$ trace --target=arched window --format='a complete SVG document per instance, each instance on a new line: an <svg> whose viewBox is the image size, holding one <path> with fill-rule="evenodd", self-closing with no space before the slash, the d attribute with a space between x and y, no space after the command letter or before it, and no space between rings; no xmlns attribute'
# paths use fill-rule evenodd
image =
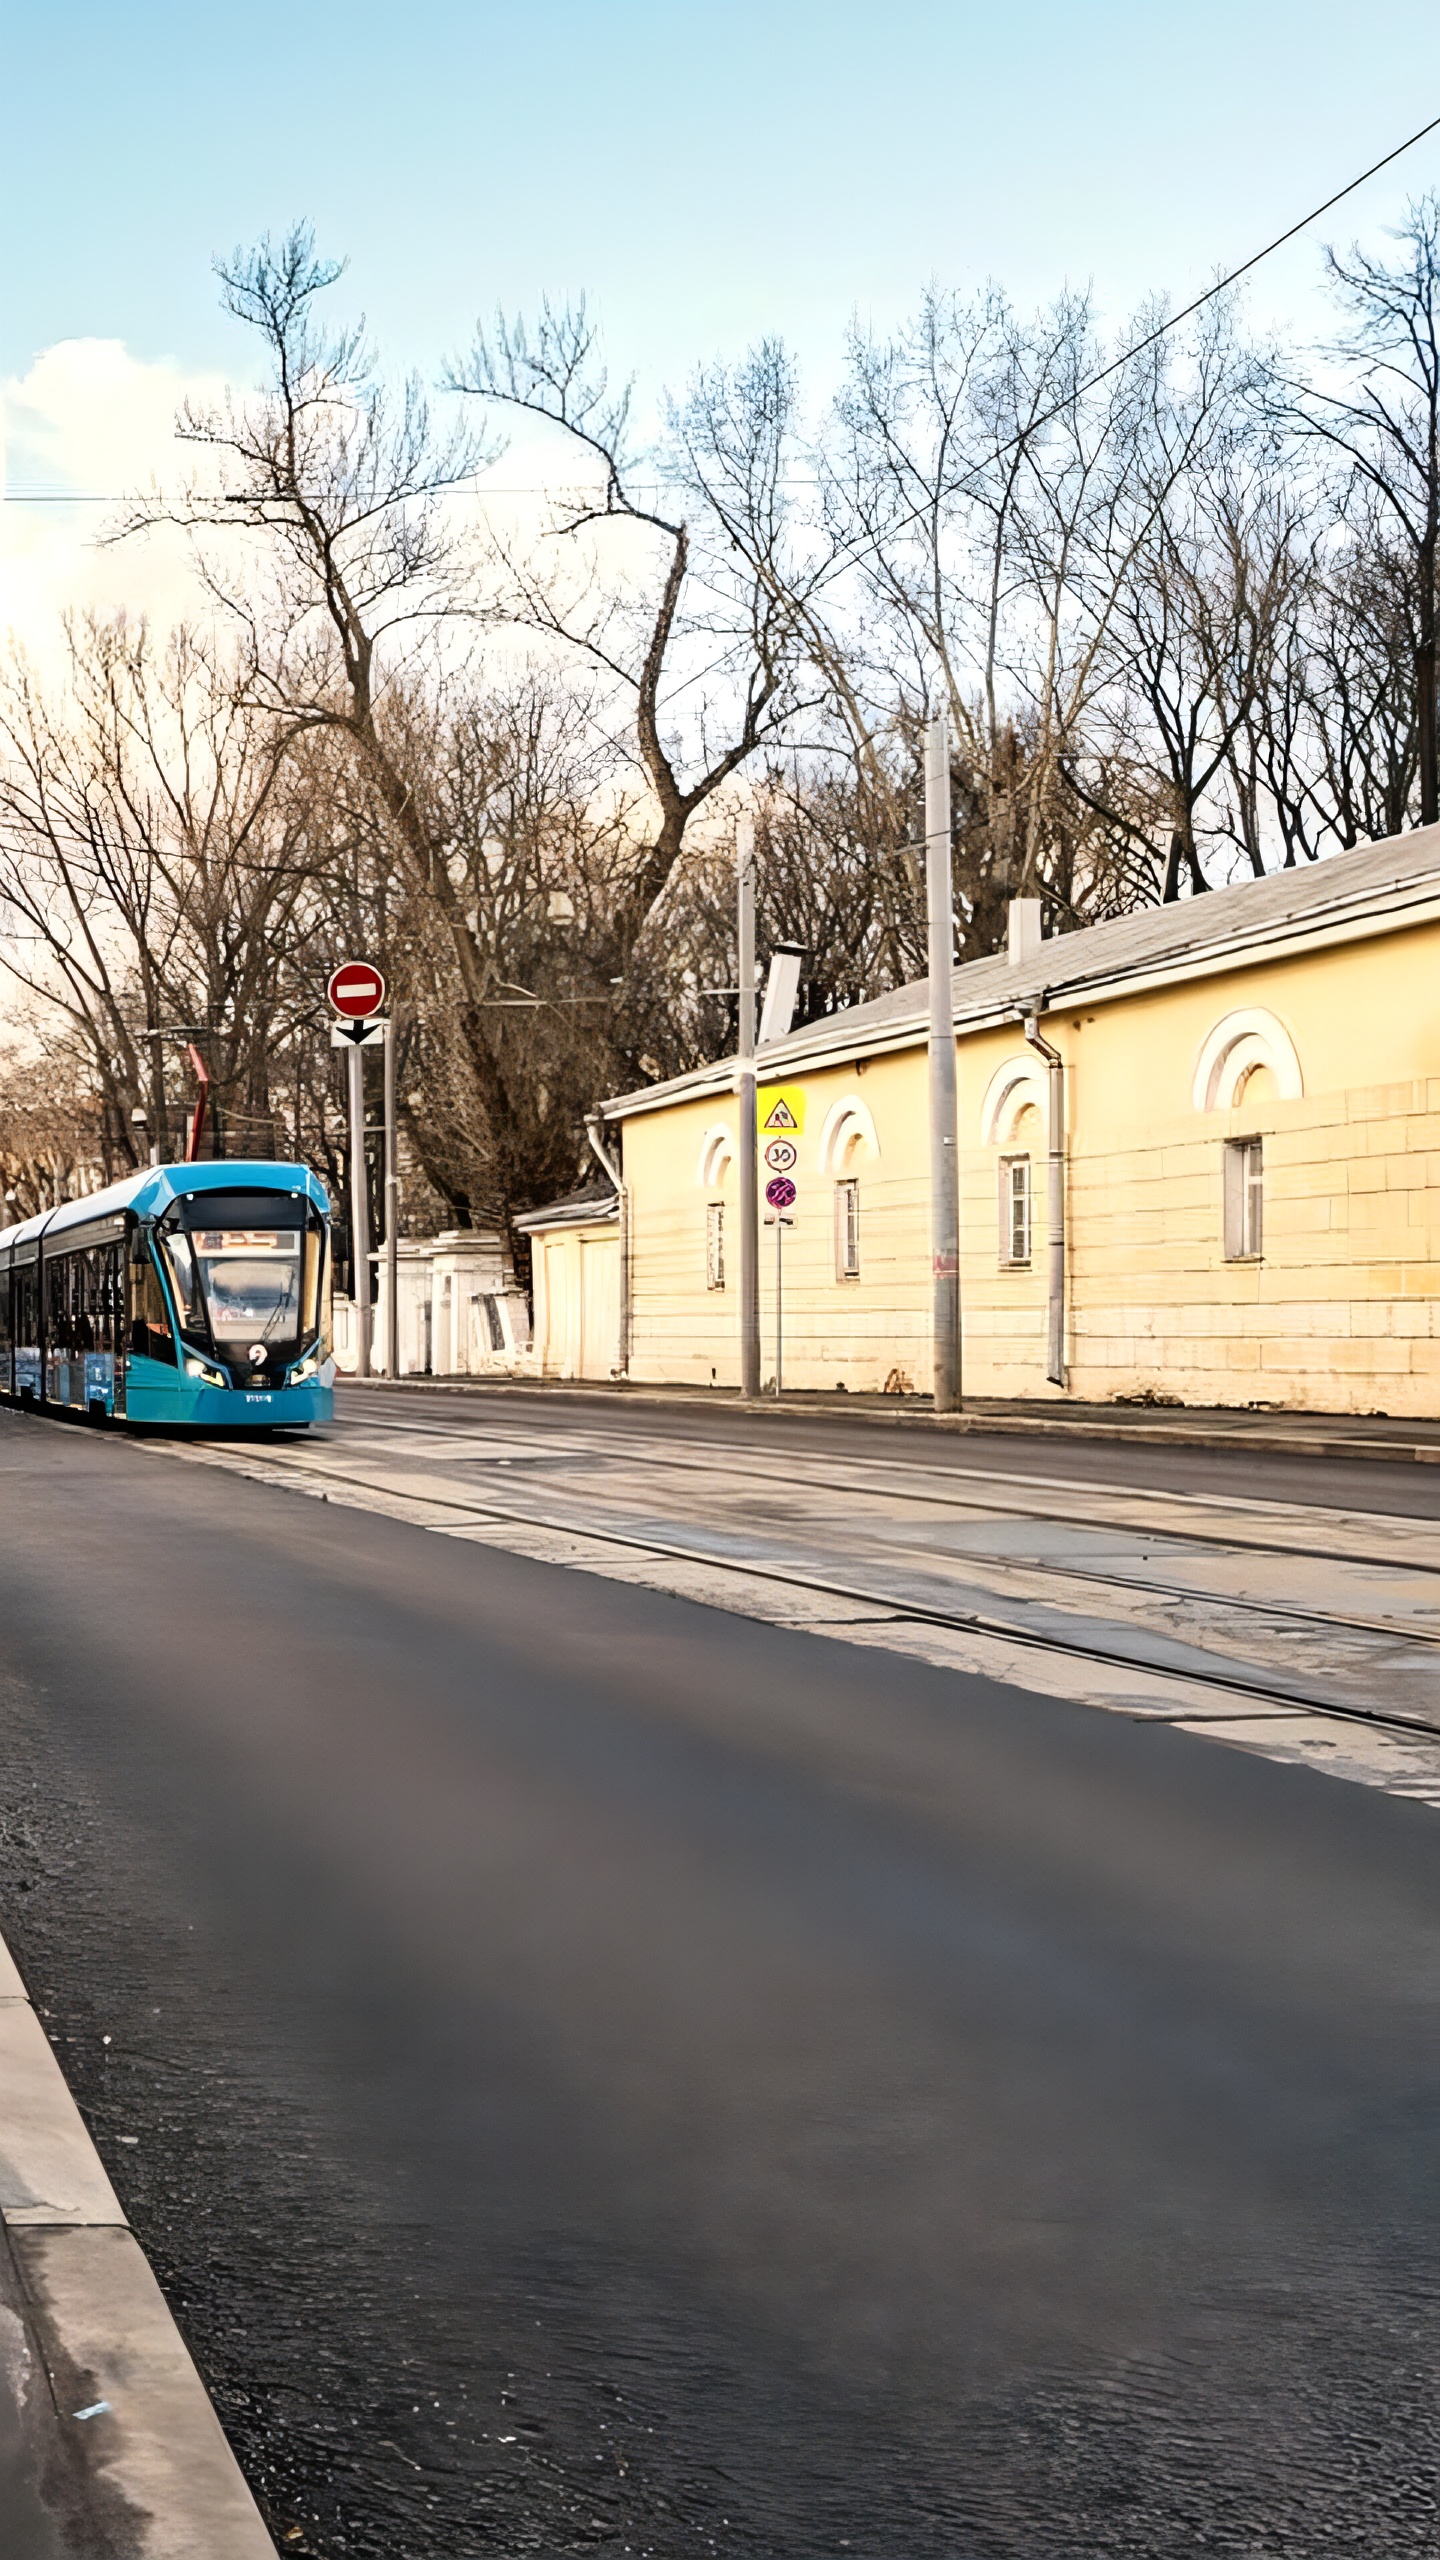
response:
<svg viewBox="0 0 1440 2560"><path fill-rule="evenodd" d="M821 1129L818 1156L820 1175L834 1179L855 1175L867 1159L878 1159L880 1151L872 1113L858 1094L843 1097L831 1105Z"/></svg>
<svg viewBox="0 0 1440 2560"><path fill-rule="evenodd" d="M819 1174L834 1183L833 1203L835 1274L837 1281L852 1282L860 1279L860 1174L863 1167L879 1158L880 1151L873 1116L867 1104L856 1094L844 1095L830 1106L821 1128L817 1153Z"/></svg>
<svg viewBox="0 0 1440 2560"><path fill-rule="evenodd" d="M981 1103L980 1130L982 1145L1008 1147L1014 1143L1026 1114L1032 1112L1038 1116L1028 1122L1027 1133L1042 1128L1049 1113L1045 1074L1029 1052L1004 1061L991 1077Z"/></svg>
<svg viewBox="0 0 1440 2560"><path fill-rule="evenodd" d="M709 1191L722 1186L735 1152L735 1137L725 1124L712 1124L705 1132L701 1144L695 1178L697 1185Z"/></svg>
<svg viewBox="0 0 1440 2560"><path fill-rule="evenodd" d="M1278 1018L1263 1008L1237 1010L1223 1017L1209 1032L1198 1053L1192 1081L1192 1102L1197 1111L1229 1111L1239 1102L1253 1078L1261 1078L1268 1099L1297 1100L1304 1096L1303 1074L1294 1042ZM1261 1087L1252 1088L1258 1102Z"/></svg>

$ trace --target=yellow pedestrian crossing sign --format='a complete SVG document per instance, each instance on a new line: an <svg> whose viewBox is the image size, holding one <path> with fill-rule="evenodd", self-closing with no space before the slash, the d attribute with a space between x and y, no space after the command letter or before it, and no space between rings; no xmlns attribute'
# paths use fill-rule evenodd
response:
<svg viewBox="0 0 1440 2560"><path fill-rule="evenodd" d="M805 1122L805 1094L801 1087L783 1087L764 1089L756 1096L759 1127L762 1137L799 1135L803 1133Z"/></svg>

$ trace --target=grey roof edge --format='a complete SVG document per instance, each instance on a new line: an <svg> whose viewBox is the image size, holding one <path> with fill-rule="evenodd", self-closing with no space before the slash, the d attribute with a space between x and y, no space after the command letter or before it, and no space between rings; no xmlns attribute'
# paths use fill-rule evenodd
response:
<svg viewBox="0 0 1440 2560"><path fill-rule="evenodd" d="M531 1234L550 1228L571 1225L593 1225L612 1222L618 1219L619 1202L617 1193L575 1196L517 1215L513 1222L518 1231Z"/></svg>
<svg viewBox="0 0 1440 2560"><path fill-rule="evenodd" d="M1083 995L1094 1001L1120 994L1154 974L1167 978L1256 964L1274 948L1301 938L1313 943L1396 929L1429 899L1440 902L1440 824L1325 857L1304 870L1282 871L1167 906L1148 906L1046 941L1032 961L1013 967L1004 953L964 964L953 973L954 1019L957 1030L983 1028L1041 1005L1052 1010ZM928 1030L928 983L922 979L827 1018L757 1053L757 1076L769 1082L807 1066L839 1062L848 1055L913 1045ZM679 1101L733 1092L737 1061L729 1056L670 1080L605 1100L604 1115L620 1121Z"/></svg>

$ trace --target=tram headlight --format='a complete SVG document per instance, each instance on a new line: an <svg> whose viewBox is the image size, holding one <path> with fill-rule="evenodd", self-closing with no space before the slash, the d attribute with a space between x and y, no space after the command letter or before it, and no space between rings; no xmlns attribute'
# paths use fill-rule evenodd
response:
<svg viewBox="0 0 1440 2560"><path fill-rule="evenodd" d="M311 1382L317 1376L320 1364L318 1354L310 1354L289 1370L287 1381L288 1385L295 1386Z"/></svg>
<svg viewBox="0 0 1440 2560"><path fill-rule="evenodd" d="M190 1378L215 1386L225 1386L229 1384L227 1374L194 1355L187 1355L185 1361L185 1372Z"/></svg>

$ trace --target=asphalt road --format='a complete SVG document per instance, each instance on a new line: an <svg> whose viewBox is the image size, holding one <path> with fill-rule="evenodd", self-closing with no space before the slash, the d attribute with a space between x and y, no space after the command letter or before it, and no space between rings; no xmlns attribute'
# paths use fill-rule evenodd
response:
<svg viewBox="0 0 1440 2560"><path fill-rule="evenodd" d="M404 2560L535 2553L979 2555L1426 2553L1435 2540L1437 1828L1433 1810L1143 1724L566 1572L11 1414L0 1416L0 1923L283 2550Z"/></svg>

